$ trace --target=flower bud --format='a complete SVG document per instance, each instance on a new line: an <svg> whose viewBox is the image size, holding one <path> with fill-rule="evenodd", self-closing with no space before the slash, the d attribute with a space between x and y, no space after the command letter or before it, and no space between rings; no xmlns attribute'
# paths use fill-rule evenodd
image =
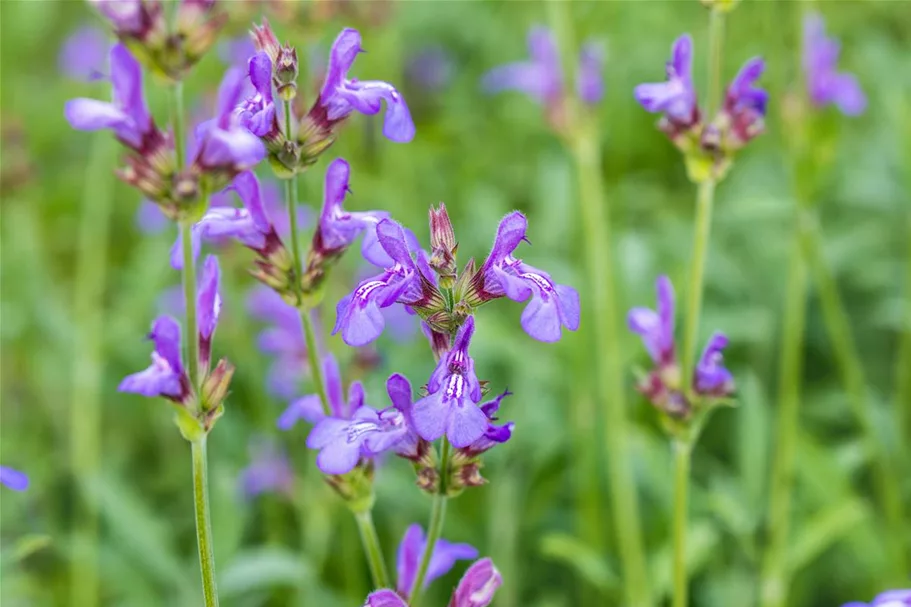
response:
<svg viewBox="0 0 911 607"><path fill-rule="evenodd" d="M263 16L262 24L258 26L254 24L252 34L254 45L257 51L263 51L268 54L273 66L277 66L281 48L280 44L267 19Z"/></svg>
<svg viewBox="0 0 911 607"><path fill-rule="evenodd" d="M429 212L430 226L431 256L428 263L433 270L438 274L440 287L444 289L450 289L454 286L457 274L456 256L458 245L456 241L452 225L444 204L441 202L438 209L431 207Z"/></svg>
<svg viewBox="0 0 911 607"><path fill-rule="evenodd" d="M235 368L226 358L222 358L206 378L202 387L202 410L207 412L220 408L228 392Z"/></svg>
<svg viewBox="0 0 911 607"><path fill-rule="evenodd" d="M297 53L295 48L285 44L281 49L274 65L274 79L279 96L285 101L291 101L296 97L297 89L296 81L298 77L299 70Z"/></svg>
<svg viewBox="0 0 911 607"><path fill-rule="evenodd" d="M325 476L325 481L345 502L349 509L356 514L366 512L372 509L375 499L373 488L374 465L371 459L362 459L352 471L345 474Z"/></svg>

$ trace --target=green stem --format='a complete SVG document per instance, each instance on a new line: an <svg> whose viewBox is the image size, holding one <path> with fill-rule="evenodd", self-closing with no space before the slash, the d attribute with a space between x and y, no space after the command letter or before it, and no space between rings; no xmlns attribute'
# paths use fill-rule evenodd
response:
<svg viewBox="0 0 911 607"><path fill-rule="evenodd" d="M423 587L424 580L430 563L434 548L442 532L446 513L448 476L449 463L451 448L448 439L444 436L442 440L439 472L440 476L440 486L438 494L434 495L430 521L428 527L426 544L422 556L419 568L409 592L408 604L412 607L417 607Z"/></svg>
<svg viewBox="0 0 911 607"><path fill-rule="evenodd" d="M76 504L76 528L82 533L81 550L70 561L71 605L94 605L98 603L98 518L97 503L92 493L92 483L98 472L100 462L102 402L100 391L103 362L104 311L103 298L106 279L106 258L108 246L113 181L110 175L111 141L107 134L98 134L92 142L81 204L81 213L75 274L75 297L73 313L77 333L73 360L72 399L70 414L72 473L82 493L82 500Z"/></svg>
<svg viewBox="0 0 911 607"><path fill-rule="evenodd" d="M290 233L293 261L293 266L297 283L296 288L300 289L300 281L302 278L302 259L300 247L299 234L297 218L297 197L298 189L297 172L293 176L285 181L285 190L287 209L289 215ZM290 101L284 101L285 127L285 135L290 140L292 136L292 122L291 120L292 110Z"/></svg>
<svg viewBox="0 0 911 607"><path fill-rule="evenodd" d="M714 8L710 11L709 34L709 71L707 111L706 115L711 121L721 101L721 66L724 26L724 11Z"/></svg>
<svg viewBox="0 0 911 607"><path fill-rule="evenodd" d="M691 459L691 444L677 438L672 444L674 459L674 506L673 529L673 607L686 607L688 602L688 582L686 552L686 541L688 521L688 505L689 479Z"/></svg>
<svg viewBox="0 0 911 607"><path fill-rule="evenodd" d="M320 359L318 347L315 336L315 326L309 309L301 305L299 309L305 340L307 351L307 358L310 369L312 379L320 399L323 411L327 415L331 415L331 409L326 390L322 364Z"/></svg>
<svg viewBox="0 0 911 607"><path fill-rule="evenodd" d="M861 427L865 449L872 462L874 487L877 494L877 499L885 515L888 540L890 568L895 582L900 581L907 570L904 542L905 519L900 491L901 483L893 468L890 455L879 433L874 419L872 406L867 397L865 372L853 337L849 318L832 272L823 255L818 223L814 217L802 223L802 233L806 260L810 267L818 293L823 317L850 406Z"/></svg>
<svg viewBox="0 0 911 607"><path fill-rule="evenodd" d="M390 581L372 516L372 510L368 510L355 514L362 543L368 562L375 589L390 588Z"/></svg>
<svg viewBox="0 0 911 607"><path fill-rule="evenodd" d="M215 577L215 572L208 492L207 465L207 437L204 433L201 437L191 443L192 452L195 518L204 598L206 607L217 607L218 600Z"/></svg>
<svg viewBox="0 0 911 607"><path fill-rule="evenodd" d="M692 378L701 312L705 267L710 236L715 186L714 180L709 179L700 183L698 187L693 249L690 271L685 322L684 328L683 355L684 386L688 392Z"/></svg>
<svg viewBox="0 0 911 607"><path fill-rule="evenodd" d="M567 102L568 138L576 167L590 301L587 316L593 324L592 334L596 384L595 402L603 403L605 414L604 422L605 442L614 529L618 539L624 580L625 604L631 607L644 607L652 604L646 570L646 562L642 545L638 500L630 461L624 375L624 358L617 326L618 308L615 296L617 284L612 256L611 225L601 177L600 133L596 123L582 114L575 98ZM551 21L564 58L575 56L576 49L568 2L553 0L549 3ZM588 417L589 423L597 419L596 411L590 411Z"/></svg>
<svg viewBox="0 0 911 607"><path fill-rule="evenodd" d="M797 226L789 260L783 326L779 375L779 406L776 433L777 437L771 478L768 525L769 539L765 554L761 580L760 599L762 607L779 607L785 604L787 592L786 552L789 536L791 503L796 455L799 433L799 409L806 316L807 272L801 249L801 237ZM802 220L798 213L797 224Z"/></svg>
<svg viewBox="0 0 911 607"><path fill-rule="evenodd" d="M183 81L178 81L171 86L170 105L170 120L173 131L176 159L176 165L179 170L183 170L185 163L185 116L183 102Z"/></svg>

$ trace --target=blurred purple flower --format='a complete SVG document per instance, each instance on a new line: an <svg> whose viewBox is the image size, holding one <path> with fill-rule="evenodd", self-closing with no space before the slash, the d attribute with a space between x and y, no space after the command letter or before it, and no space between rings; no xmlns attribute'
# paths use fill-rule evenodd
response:
<svg viewBox="0 0 911 607"><path fill-rule="evenodd" d="M530 60L511 63L494 68L486 73L482 79L482 86L487 93L496 93L509 90L525 93L540 103L551 108L555 108L561 105L566 94L563 81L563 75L559 53L552 33L547 27L535 26L529 30L527 41ZM603 51L597 43L589 42L581 47L576 87L580 99L587 104L597 104L603 97L604 88L603 77Z"/></svg>
<svg viewBox="0 0 911 607"><path fill-rule="evenodd" d="M442 46L428 46L420 50L410 57L405 68L405 74L406 80L428 92L438 92L446 88L452 79L454 68L451 56Z"/></svg>
<svg viewBox="0 0 911 607"><path fill-rule="evenodd" d="M135 217L136 226L142 233L150 235L160 233L166 230L173 222L166 217L162 212L160 207L150 200L141 201ZM228 207L233 205L229 191L224 190L210 195L209 200L209 208L218 207Z"/></svg>
<svg viewBox="0 0 911 607"><path fill-rule="evenodd" d="M474 316L469 316L458 331L453 341L451 350L439 361L427 384L428 395L413 404L411 416L416 432L426 441L434 441L445 434L455 448L467 447L482 437L488 428L488 418L477 405L481 398L481 387L474 370L474 362L468 352L475 325Z"/></svg>
<svg viewBox="0 0 911 607"><path fill-rule="evenodd" d="M398 547L397 560L397 592L402 596L407 596L411 589L417 575L427 542L424 531L419 524L412 524L407 529ZM440 537L435 544L423 582L423 588L426 589L432 581L447 574L454 566L457 560L469 560L477 558L479 552L473 547L467 543L454 544Z"/></svg>
<svg viewBox="0 0 911 607"><path fill-rule="evenodd" d="M511 255L522 241L526 241L527 220L522 213L516 211L506 216L500 223L491 252L474 279L476 289L483 301L505 296L515 301L521 302L531 298L521 317L522 328L532 337L542 342L554 342L560 339L562 333L561 326L573 331L578 329L580 321L580 302L578 292L571 287L554 283L548 274L517 259Z"/></svg>
<svg viewBox="0 0 911 607"><path fill-rule="evenodd" d="M723 366L723 349L728 345L728 338L720 332L716 332L710 338L694 371L694 390L701 395L723 398L734 392L734 381L731 372Z"/></svg>
<svg viewBox="0 0 911 607"><path fill-rule="evenodd" d="M260 285L252 290L247 301L248 310L254 317L272 324L259 334L257 342L260 350L275 357L268 374L267 385L271 393L282 398L290 398L296 395L307 364L307 351L301 321L298 310L284 301L280 295L270 288Z"/></svg>
<svg viewBox="0 0 911 607"><path fill-rule="evenodd" d="M860 602L848 602L841 607L911 607L911 589L897 589L883 592L875 597L872 602L868 603Z"/></svg>
<svg viewBox="0 0 911 607"><path fill-rule="evenodd" d="M345 401L341 376L337 360L330 354L326 354L323 358L323 370L325 386L330 410L330 417L343 420L349 420L353 418L354 412L365 405L365 394L362 383L356 380L349 385L347 399ZM311 394L292 401L279 418L277 424L278 428L282 430L290 430L300 418L314 425L327 417L322 408L322 404L318 395Z"/></svg>
<svg viewBox="0 0 911 607"><path fill-rule="evenodd" d="M512 394L508 389L492 400L481 404L479 408L488 419L486 431L479 438L466 447L458 450L466 457L473 458L487 451L497 445L502 444L510 440L514 427L514 422L508 422L500 426L490 423L497 420L496 414L503 399Z"/></svg>
<svg viewBox="0 0 911 607"><path fill-rule="evenodd" d="M490 558L483 558L472 564L461 579L453 594L449 607L487 607L492 603L495 592L503 583L502 577Z"/></svg>
<svg viewBox="0 0 911 607"><path fill-rule="evenodd" d="M834 103L845 115L854 116L864 113L867 103L866 97L855 76L849 73L838 72L837 68L840 46L836 39L826 37L824 20L818 13L807 14L804 23L804 38L803 65L810 97L813 104L819 107Z"/></svg>
<svg viewBox="0 0 911 607"><path fill-rule="evenodd" d="M261 440L251 443L251 462L240 474L239 483L244 495L248 498L252 498L264 493L271 492L291 495L293 490L294 476L290 463L285 453L272 440Z"/></svg>
<svg viewBox="0 0 911 607"><path fill-rule="evenodd" d="M641 84L636 87L634 93L636 99L648 112L663 113L668 121L679 129L686 129L697 123L700 117L692 75L693 51L693 41L688 33L676 39L672 47L672 58L666 65L667 81L662 83L653 83Z"/></svg>
<svg viewBox="0 0 911 607"><path fill-rule="evenodd" d="M88 0L89 4L93 5L111 24L118 34L128 34L137 36L149 29L154 18L161 14L161 2L143 2L143 0Z"/></svg>
<svg viewBox="0 0 911 607"><path fill-rule="evenodd" d="M658 366L664 366L676 364L674 331L675 331L675 306L673 286L667 276L662 275L656 280L657 302L657 311L641 307L635 307L629 312L628 321L630 330L640 335L644 344L652 359Z"/></svg>
<svg viewBox="0 0 911 607"><path fill-rule="evenodd" d="M29 485L29 478L25 473L15 469L4 466L0 466L0 483L15 491L25 491Z"/></svg>
<svg viewBox="0 0 911 607"><path fill-rule="evenodd" d="M199 147L194 162L204 169L225 171L235 174L251 168L265 157L266 149L261 140L241 125L239 114L235 111L244 93L247 75L241 67L231 67L226 73L219 88L216 118L198 125L195 134Z"/></svg>
<svg viewBox="0 0 911 607"><path fill-rule="evenodd" d="M236 110L240 118L240 124L258 137L264 137L279 130L276 114L276 108L273 97L272 82L273 65L267 52L261 51L249 58L248 73L254 90L252 95L243 101Z"/></svg>
<svg viewBox="0 0 911 607"><path fill-rule="evenodd" d="M245 66L249 60L256 52L255 46L249 35L243 35L232 39L228 39L221 42L218 47L217 54L221 61L228 65Z"/></svg>
<svg viewBox="0 0 911 607"><path fill-rule="evenodd" d="M123 144L141 152L144 143L157 132L144 98L142 83L142 73L140 65L125 46L118 43L111 48L110 55L111 77L113 88L113 102L107 102L85 98L79 98L68 101L65 106L65 116L73 128L79 130L89 130L112 129Z"/></svg>
<svg viewBox="0 0 911 607"><path fill-rule="evenodd" d="M106 77L109 47L108 39L104 31L94 26L83 26L76 30L65 40L58 57L59 70L74 80L87 81L95 81Z"/></svg>
<svg viewBox="0 0 911 607"><path fill-rule="evenodd" d="M764 118L767 110L768 92L754 85L765 69L765 62L758 56L747 61L738 73L727 89L722 110L722 114L725 118L724 122L729 124L730 132L728 136L728 149L737 149L741 147L764 131Z"/></svg>
<svg viewBox="0 0 911 607"><path fill-rule="evenodd" d="M310 119L330 132L334 125L348 117L354 111L371 116L380 112L384 100L386 104L383 132L384 136L393 141L402 143L411 141L415 133L415 127L406 103L398 91L390 84L380 81L364 81L348 78L348 74L358 54L363 51L359 31L347 27L339 34L332 47L325 79L317 101L309 113Z"/></svg>

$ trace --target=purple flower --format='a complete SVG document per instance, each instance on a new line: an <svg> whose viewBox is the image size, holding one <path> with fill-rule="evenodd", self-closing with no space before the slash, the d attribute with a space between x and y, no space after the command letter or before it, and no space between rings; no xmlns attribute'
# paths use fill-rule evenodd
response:
<svg viewBox="0 0 911 607"><path fill-rule="evenodd" d="M343 397L343 388L338 364L335 358L330 354L326 354L323 358L323 371L326 391L330 409L330 417L342 420L351 420L355 411L365 406L365 394L362 383L356 380L349 385L347 401ZM327 418L318 395L312 394L293 400L279 418L277 425L280 430L290 430L301 418L313 425Z"/></svg>
<svg viewBox="0 0 911 607"><path fill-rule="evenodd" d="M160 13L161 9L160 2L143 2L143 0L88 0L113 26L117 34L127 34L135 36L143 34L150 26L152 15Z"/></svg>
<svg viewBox="0 0 911 607"><path fill-rule="evenodd" d="M506 90L512 90L525 93L537 101L544 104L555 103L563 94L563 80L559 54L551 32L546 27L536 26L530 29L527 40L530 61L510 63L493 69L486 73L482 80L482 86L488 93L496 93Z"/></svg>
<svg viewBox="0 0 911 607"><path fill-rule="evenodd" d="M388 589L381 589L369 594L363 607L408 607L408 604L395 591Z"/></svg>
<svg viewBox="0 0 911 607"><path fill-rule="evenodd" d="M521 317L521 323L525 331L534 338L544 342L554 342L561 338L561 326L573 331L578 329L580 321L580 300L576 290L568 286L555 284L548 274L531 266L516 258L512 254L519 244L526 239L527 220L522 213L516 211L501 219L491 252L475 278L475 285L483 301L504 296L516 301L524 301L531 298Z"/></svg>
<svg viewBox="0 0 911 607"><path fill-rule="evenodd" d="M136 393L148 397L164 397L177 402L183 402L190 394L190 384L182 363L180 354L181 342L181 327L171 316L160 316L154 323L148 338L153 340L155 348L152 354L152 363L146 370L127 376L118 387L119 391Z"/></svg>
<svg viewBox="0 0 911 607"><path fill-rule="evenodd" d="M723 365L723 349L728 345L728 338L720 332L716 332L710 338L694 371L694 388L697 393L707 396L722 397L730 395L734 389L734 382L732 374Z"/></svg>
<svg viewBox="0 0 911 607"><path fill-rule="evenodd" d="M580 54L579 69L576 83L578 96L584 102L591 105L599 104L604 95L604 84L603 75L605 50L602 45L596 42L588 42L581 47Z"/></svg>
<svg viewBox="0 0 911 607"><path fill-rule="evenodd" d="M85 26L79 28L66 39L61 49L58 60L60 71L74 80L93 81L105 78L108 56L108 41L104 32L99 27Z"/></svg>
<svg viewBox="0 0 911 607"><path fill-rule="evenodd" d="M244 91L246 76L243 69L239 67L232 67L226 73L219 88L216 118L198 125L195 136L200 145L195 162L204 169L229 171L235 173L251 168L265 157L266 149L261 140L241 125L241 115L236 110Z"/></svg>
<svg viewBox="0 0 911 607"><path fill-rule="evenodd" d="M239 482L244 495L248 498L252 498L264 493L271 492L286 494L290 495L293 489L294 475L286 454L271 441L266 440L254 442L251 446L251 463L241 472Z"/></svg>
<svg viewBox="0 0 911 607"><path fill-rule="evenodd" d="M362 457L367 458L377 455L394 447L408 432L404 414L395 407L391 407L378 411L368 406L360 406L354 413L351 419L327 417L319 421L307 437L307 446L312 449L318 449L317 465L322 472L329 475L344 474L351 471Z"/></svg>
<svg viewBox="0 0 911 607"><path fill-rule="evenodd" d="M676 39L672 48L672 59L666 65L667 81L662 83L650 83L637 85L634 92L636 100L649 112L664 114L670 122L682 130L699 122L699 114L695 89L693 84L692 73L693 44L691 36L687 34Z"/></svg>
<svg viewBox="0 0 911 607"><path fill-rule="evenodd" d="M259 349L266 354L275 357L268 374L267 384L271 393L284 398L290 398L297 394L298 384L304 375L307 359L307 351L300 316L298 310L284 301L280 295L270 288L260 285L251 292L247 302L250 313L255 317L272 324L259 334L257 342Z"/></svg>
<svg viewBox="0 0 911 607"><path fill-rule="evenodd" d="M473 458L487 451L497 445L505 443L511 438L515 423L509 422L500 426L490 423L497 420L496 414L503 399L513 394L506 390L492 400L481 404L479 408L488 419L487 427L483 435L466 447L460 450L466 457Z"/></svg>
<svg viewBox="0 0 911 607"><path fill-rule="evenodd" d="M0 466L0 483L15 491L25 491L29 485L29 478L25 473L5 466Z"/></svg>
<svg viewBox="0 0 911 607"><path fill-rule="evenodd" d="M411 385L407 378L399 374L393 374L387 380L386 386L388 395L394 407L404 415L408 430L398 443L394 446L394 450L397 455L416 462L420 460L429 448L428 444L420 438L414 430L414 424L412 419L413 393Z"/></svg>
<svg viewBox="0 0 911 607"><path fill-rule="evenodd" d="M866 97L855 76L849 73L837 72L837 65L840 47L837 40L826 37L824 20L817 12L806 16L804 23L804 36L803 67L807 81L810 98L813 104L819 107L834 103L845 115L854 116L861 114L866 109Z"/></svg>
<svg viewBox="0 0 911 607"><path fill-rule="evenodd" d="M324 182L324 198L317 231L314 237L314 249L327 256L337 255L349 247L361 233L365 234L362 246L362 253L366 259L375 265L383 267L394 264L379 244L375 228L380 221L388 217L389 213L376 211L358 212L347 212L341 206L349 191L350 165L344 159L338 158L328 165Z"/></svg>
<svg viewBox="0 0 911 607"><path fill-rule="evenodd" d="M723 109L723 114L730 126L729 148L736 149L743 146L750 140L763 132L764 128L764 120L768 98L768 92L754 85L765 69L765 62L760 58L756 57L747 61L729 86L726 92Z"/></svg>
<svg viewBox="0 0 911 607"><path fill-rule="evenodd" d="M674 323L675 310L673 286L667 276L662 275L656 280L657 300L657 311L642 307L633 308L628 315L628 322L630 330L640 335L644 344L652 359L658 366L666 366L676 364L674 332Z"/></svg>
<svg viewBox="0 0 911 607"><path fill-rule="evenodd" d="M362 81L348 78L348 74L358 54L362 51L360 34L356 29L345 28L333 43L325 80L318 99L310 113L311 118L328 130L355 111L368 115L380 113L382 100L386 102L386 109L383 131L384 136L393 141L402 143L411 141L415 133L415 127L406 103L398 91L390 84L380 81Z"/></svg>
<svg viewBox="0 0 911 607"><path fill-rule="evenodd" d="M397 302L409 305L417 304L424 299L424 285L428 280L413 259L406 234L402 226L390 219L384 219L377 224L376 233L379 244L393 262L383 273L361 281L352 293L343 298L337 306L337 320L332 335L340 332L346 344L356 347L365 345L376 339L383 331L386 322L380 310Z"/></svg>
<svg viewBox="0 0 911 607"><path fill-rule="evenodd" d="M883 592L876 596L871 603L855 602L848 602L841 607L911 607L911 589L897 589Z"/></svg>
<svg viewBox="0 0 911 607"><path fill-rule="evenodd" d="M125 145L139 151L143 148L143 143L157 131L144 99L142 85L142 75L140 65L123 44L115 44L110 51L111 79L113 86L113 101L109 103L93 99L79 98L68 101L65 106L65 115L72 127L78 130L96 130L109 128L113 130L120 141Z"/></svg>
<svg viewBox="0 0 911 607"><path fill-rule="evenodd" d="M422 526L413 523L407 529L398 548L397 559L397 592L402 596L407 596L410 591L418 572L427 542ZM457 560L468 560L477 558L478 552L473 546L464 543L458 544L451 543L440 537L435 544L423 582L423 588L427 588L432 581L447 574L454 566Z"/></svg>
<svg viewBox="0 0 911 607"><path fill-rule="evenodd" d="M496 591L502 584L502 577L490 558L483 558L472 564L463 576L453 594L449 607L486 607L490 605Z"/></svg>
<svg viewBox="0 0 911 607"><path fill-rule="evenodd" d="M497 93L508 90L525 93L536 101L554 110L561 106L565 95L563 75L559 53L552 33L549 29L541 26L534 26L529 31L527 41L530 60L511 63L497 67L487 72L482 79L482 87L489 93ZM576 89L581 100L588 104L595 104L601 101L604 91L603 72L603 49L598 43L588 42L580 50ZM556 122L561 118L555 113L552 117Z"/></svg>
<svg viewBox="0 0 911 607"><path fill-rule="evenodd" d="M249 78L254 88L254 95L246 99L237 109L240 119L240 124L260 138L268 135L279 128L276 118L276 109L273 98L272 83L272 63L268 54L264 50L250 57L248 65Z"/></svg>
<svg viewBox="0 0 911 607"><path fill-rule="evenodd" d="M149 335L155 346L152 356L152 364L146 369L126 377L121 383L118 389L123 392L130 392L149 397L160 396L179 403L185 403L192 392L190 382L181 359L181 327L171 316L163 315L157 318ZM196 304L199 323L199 332L196 338L199 342L200 365L203 370L208 370L211 350L211 342L221 309L221 299L218 289L220 271L216 257L210 255L205 261L200 279Z"/></svg>
<svg viewBox="0 0 911 607"><path fill-rule="evenodd" d="M427 385L428 395L415 403L412 408L411 416L416 432L426 441L434 441L445 434L455 448L467 447L482 437L488 426L488 418L477 405L481 398L481 387L474 370L474 362L468 352L475 325L474 316L469 316L456 334L451 350L440 360Z"/></svg>

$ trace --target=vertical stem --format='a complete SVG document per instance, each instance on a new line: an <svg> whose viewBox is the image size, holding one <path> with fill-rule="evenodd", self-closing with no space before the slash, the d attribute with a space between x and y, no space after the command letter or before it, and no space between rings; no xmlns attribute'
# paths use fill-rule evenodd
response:
<svg viewBox="0 0 911 607"><path fill-rule="evenodd" d="M904 542L905 519L900 491L901 480L894 472L889 452L879 434L874 418L872 405L867 398L866 377L851 330L850 321L831 270L823 256L819 231L815 217L802 223L804 254L812 272L827 330L849 403L861 427L865 449L871 460L876 498L885 514L891 575L895 582L901 581L907 572L907 558Z"/></svg>
<svg viewBox="0 0 911 607"><path fill-rule="evenodd" d="M618 309L615 296L617 284L612 256L611 226L601 178L600 134L596 124L580 113L577 99L568 99L566 109L569 142L576 168L590 300L587 316L593 324L594 376L596 380L596 401L603 402L608 473L614 528L619 544L624 582L625 604L631 607L644 607L652 604L646 570L646 563L642 544L638 502L629 451L625 383L623 377L624 359L617 327ZM564 59L575 56L577 52L569 13L569 1L551 0L549 4L551 21ZM590 412L590 420L596 420L595 412Z"/></svg>
<svg viewBox="0 0 911 607"><path fill-rule="evenodd" d="M81 499L76 505L76 529L82 533L81 549L70 561L71 605L96 605L98 601L98 520L97 503L92 491L92 482L98 472L101 448L100 430L102 411L100 388L104 362L102 353L104 308L103 302L113 182L110 175L111 141L107 134L97 134L92 142L81 204L78 254L75 272L75 298L72 316L80 321L76 325L75 353L73 360L71 417L70 422L72 472L81 491Z"/></svg>
<svg viewBox="0 0 911 607"><path fill-rule="evenodd" d="M807 268L803 258L799 233L795 233L789 260L784 314L779 377L779 406L776 432L777 438L771 479L769 487L770 495L768 525L769 540L763 564L760 593L760 604L764 607L779 607L785 604L787 592L786 552L789 536L791 501L797 445L799 436L799 406L803 361L803 349L806 315ZM798 213L797 224L802 219Z"/></svg>
<svg viewBox="0 0 911 607"><path fill-rule="evenodd" d="M724 12L713 7L710 11L709 34L709 68L707 110L706 116L711 120L720 105L721 99L721 65L724 28Z"/></svg>
<svg viewBox="0 0 911 607"><path fill-rule="evenodd" d="M439 493L434 496L430 521L428 527L426 543L418 570L408 596L408 604L412 607L418 607L424 581L436 543L441 535L446 513L448 476L451 447L445 435L442 439L440 463L440 484Z"/></svg>
<svg viewBox="0 0 911 607"><path fill-rule="evenodd" d="M355 514L364 551L366 555L375 589L384 588L390 588L390 581L372 516L372 510L367 510Z"/></svg>
<svg viewBox="0 0 911 607"><path fill-rule="evenodd" d="M215 577L208 493L206 434L202 431L199 437L191 442L196 531L204 597L206 607L216 607L218 603ZM186 326L185 339L187 350L186 361L191 385L195 394L200 395L201 379L199 371L199 346L197 320L195 267L192 245L192 220L185 220L180 223L183 260L183 285L186 313ZM185 159L185 139L182 83L178 82L171 89L171 117L174 134L174 141L178 170L183 170Z"/></svg>
<svg viewBox="0 0 911 607"><path fill-rule="evenodd" d="M215 570L208 492L207 463L207 438L204 433L201 437L191 443L192 452L195 518L204 597L206 607L217 607L218 600L215 577Z"/></svg>
<svg viewBox="0 0 911 607"><path fill-rule="evenodd" d="M674 459L674 506L673 529L673 607L686 607L688 602L688 581L686 555L686 541L688 521L688 491L691 456L691 444L681 439L675 439L672 444Z"/></svg>
<svg viewBox="0 0 911 607"><path fill-rule="evenodd" d="M704 274L711 228L715 182L710 179L700 183L698 187L693 249L690 271L684 332L683 353L684 386L688 389L691 383L695 357L701 311L704 282Z"/></svg>
<svg viewBox="0 0 911 607"><path fill-rule="evenodd" d="M329 415L332 413L328 399L319 351L315 336L315 329L310 310L302 305L299 308L307 351L307 358L310 369L312 379L320 399L324 414Z"/></svg>

